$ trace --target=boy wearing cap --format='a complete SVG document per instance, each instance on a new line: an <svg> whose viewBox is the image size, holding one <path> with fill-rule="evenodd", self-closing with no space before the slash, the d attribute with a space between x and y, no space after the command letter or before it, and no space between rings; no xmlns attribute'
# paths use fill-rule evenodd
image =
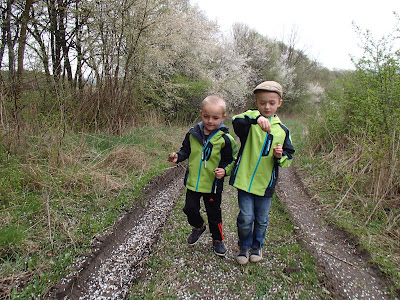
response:
<svg viewBox="0 0 400 300"><path fill-rule="evenodd" d="M234 130L240 139L241 145L230 179L230 184L237 188L238 192L239 214L237 218L239 252L236 258L239 264L246 264L249 260L249 251L251 248L250 257L250 262L259 262L262 258L262 249L267 228L272 196L278 179L278 173L279 167L289 167L295 150L291 142L289 131L281 122L279 118L275 113L282 103L283 90L281 85L274 81L267 81L258 85L254 90L255 104L257 108L235 116L232 119Z"/></svg>
<svg viewBox="0 0 400 300"><path fill-rule="evenodd" d="M207 97L203 100L200 114L202 121L190 129L186 135L179 152L169 154L168 161L177 163L189 159L184 182L187 189L185 204L183 211L187 215L188 223L193 227L192 232L188 238L187 242L191 245L195 244L207 228L200 213L200 198L202 197L207 213L209 226L213 240L213 248L215 253L220 256L225 256L226 250L223 241L224 237L222 232L221 197L225 173L225 168L232 168L237 150L233 137L229 133L223 122L226 117L225 111L226 107L225 101L219 96L212 95Z"/></svg>

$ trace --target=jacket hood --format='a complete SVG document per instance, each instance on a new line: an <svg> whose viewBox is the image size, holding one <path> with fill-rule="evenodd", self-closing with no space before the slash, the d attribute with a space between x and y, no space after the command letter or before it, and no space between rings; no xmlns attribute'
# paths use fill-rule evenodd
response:
<svg viewBox="0 0 400 300"><path fill-rule="evenodd" d="M222 120L218 127L217 129L218 129L226 133L229 133L229 130L224 124ZM198 125L201 132L204 132L204 125L202 121L200 121L196 126L195 124L195 129Z"/></svg>

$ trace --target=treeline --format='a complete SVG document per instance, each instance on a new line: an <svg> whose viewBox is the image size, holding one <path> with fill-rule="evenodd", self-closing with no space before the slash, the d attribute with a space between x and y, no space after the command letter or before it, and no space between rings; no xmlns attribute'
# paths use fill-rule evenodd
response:
<svg viewBox="0 0 400 300"><path fill-rule="evenodd" d="M285 89L286 110L305 101L319 101L332 73L307 57L304 51L296 49L296 31L284 41L271 40L242 24L233 25L231 37L222 36L216 23L208 20L198 8L192 6L188 0L130 0L108 1L55 0L21 1L7 0L1 2L1 14L2 18L0 60L1 65L0 122L3 129L30 127L38 129L45 124L60 126L64 128L97 130L103 128L117 133L140 122L146 116L155 115L169 121L174 120L192 121L197 116L198 104L206 94L217 93L224 97L232 109L244 106L249 98L251 90L258 82L269 79L281 81Z"/></svg>

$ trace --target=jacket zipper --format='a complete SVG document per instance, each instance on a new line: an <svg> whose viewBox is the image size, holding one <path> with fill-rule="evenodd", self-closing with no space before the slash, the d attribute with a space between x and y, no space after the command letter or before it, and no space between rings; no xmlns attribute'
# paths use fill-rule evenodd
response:
<svg viewBox="0 0 400 300"><path fill-rule="evenodd" d="M261 149L261 150L256 166L254 171L249 185L248 192L250 192L252 184L253 181L257 170L262 156L263 155L263 151L266 143L268 139L268 135L267 133L264 141L263 146Z"/></svg>
<svg viewBox="0 0 400 300"><path fill-rule="evenodd" d="M199 167L197 183L196 184L196 192L198 189L199 183L201 171L201 169L202 163L204 159L204 161L205 169L206 167L206 156L204 154L205 149L208 144L215 135L220 130L217 130L208 140L204 145L202 151L202 153ZM207 154L211 155L211 152L207 152Z"/></svg>
<svg viewBox="0 0 400 300"><path fill-rule="evenodd" d="M275 171L275 167L273 167L272 172L272 174L269 186L267 187L271 187L274 181L275 178L276 180Z"/></svg>
<svg viewBox="0 0 400 300"><path fill-rule="evenodd" d="M236 162L236 166L234 171L234 175L235 177L238 170L240 162L242 156L241 155L238 159L237 164Z"/></svg>
<svg viewBox="0 0 400 300"><path fill-rule="evenodd" d="M214 194L216 194L217 190L217 186L219 179L217 179L215 180L214 189Z"/></svg>

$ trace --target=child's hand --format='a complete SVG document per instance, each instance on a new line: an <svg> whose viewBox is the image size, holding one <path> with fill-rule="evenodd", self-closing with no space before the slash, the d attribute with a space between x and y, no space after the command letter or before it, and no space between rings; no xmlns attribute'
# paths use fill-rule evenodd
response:
<svg viewBox="0 0 400 300"><path fill-rule="evenodd" d="M178 159L178 157L177 153L173 152L174 153L169 154L168 159L169 163L170 162L176 163Z"/></svg>
<svg viewBox="0 0 400 300"><path fill-rule="evenodd" d="M262 116L260 116L257 120L257 124L260 126L263 131L269 133L270 131L270 123L268 119Z"/></svg>
<svg viewBox="0 0 400 300"><path fill-rule="evenodd" d="M224 177L225 175L225 169L221 168L216 168L215 170L214 168L214 172L217 179L220 179Z"/></svg>
<svg viewBox="0 0 400 300"><path fill-rule="evenodd" d="M281 144L277 144L279 145L277 147L273 147L273 154L276 158L280 159L282 157L283 153L283 149Z"/></svg>

